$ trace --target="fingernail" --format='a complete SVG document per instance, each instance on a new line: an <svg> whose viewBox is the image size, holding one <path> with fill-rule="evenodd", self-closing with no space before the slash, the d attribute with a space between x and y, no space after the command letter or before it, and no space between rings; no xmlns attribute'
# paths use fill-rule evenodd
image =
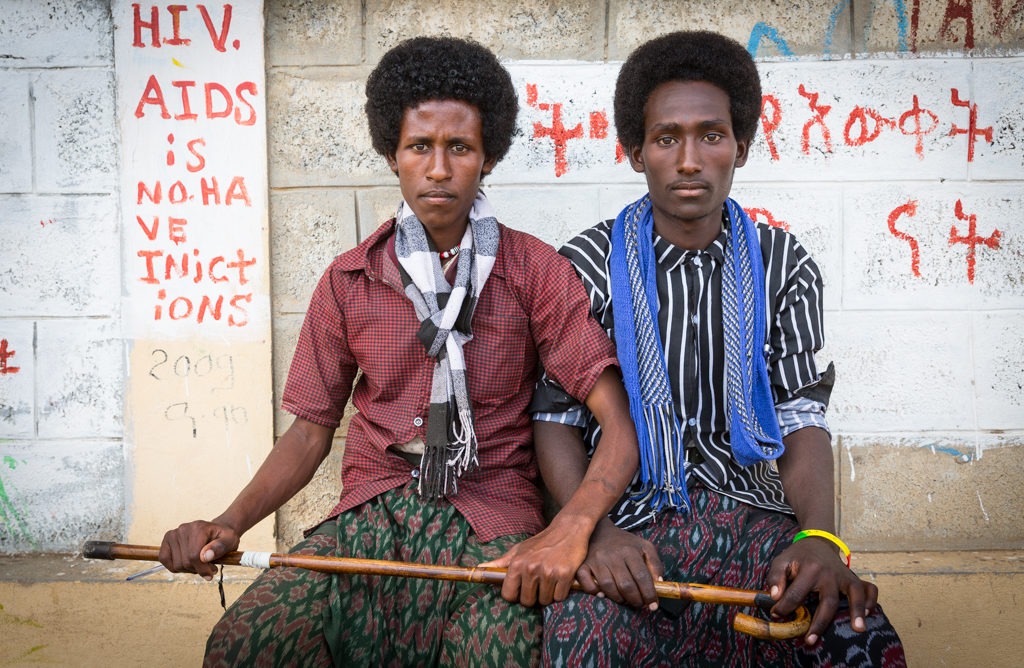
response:
<svg viewBox="0 0 1024 668"><path fill-rule="evenodd" d="M215 553L212 549L211 550L207 550L203 555L203 559L208 562L212 561L215 557Z"/></svg>
<svg viewBox="0 0 1024 668"><path fill-rule="evenodd" d="M658 610L658 603L656 602L652 602L654 603L649 604L648 609L653 612Z"/></svg>
<svg viewBox="0 0 1024 668"><path fill-rule="evenodd" d="M770 592L771 597L774 598L778 595L779 590L778 586L772 586Z"/></svg>
<svg viewBox="0 0 1024 668"><path fill-rule="evenodd" d="M814 634L812 634L807 636L807 643L808 645L812 645L816 644L818 640L818 636Z"/></svg>
<svg viewBox="0 0 1024 668"><path fill-rule="evenodd" d="M202 577L207 581L212 581L213 577L209 575L203 575Z"/></svg>
<svg viewBox="0 0 1024 668"><path fill-rule="evenodd" d="M603 592L599 592L595 595L599 598L605 598L605 594Z"/></svg>

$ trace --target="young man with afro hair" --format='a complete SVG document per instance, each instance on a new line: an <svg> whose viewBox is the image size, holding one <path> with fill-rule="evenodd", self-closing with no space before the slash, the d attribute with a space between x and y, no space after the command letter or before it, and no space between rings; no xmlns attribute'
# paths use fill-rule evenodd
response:
<svg viewBox="0 0 1024 668"><path fill-rule="evenodd" d="M740 44L712 32L680 32L657 37L636 49L622 66L615 89L615 125L633 170L645 175L649 194L625 207L617 218L584 231L563 247L590 295L593 313L615 342L640 446L641 465L631 488L594 531L588 556L576 575L584 590L545 610L545 665L649 666L905 665L901 641L876 604L877 588L849 570L848 549L835 534L832 450L825 412L833 381L833 366L820 374L813 355L823 344L822 276L806 250L786 231L754 223L730 196L734 171L745 164L760 116L761 90L756 64ZM607 434L580 406L566 410L558 385L546 380L535 396L537 450L544 478L556 503L569 500L587 468L586 457ZM769 591L777 614L786 617L809 596L817 600L808 633L797 641L760 641L732 630L727 606L657 600L653 581L660 579Z"/></svg>
<svg viewBox="0 0 1024 668"><path fill-rule="evenodd" d="M331 514L292 550L299 553L474 567L492 561L509 568L501 594L492 586L392 577L325 574L280 567L264 573L227 611L207 642L206 665L342 665L347 666L532 665L540 659L541 605L566 597L595 525L625 489L637 466L639 451L612 345L590 313L588 298L568 262L542 241L500 225L479 184L510 148L518 106L511 78L492 53L475 43L452 38L416 38L397 45L384 56L366 82L366 110L374 146L398 178L402 196L396 215L361 243L333 260L313 293L283 394L283 407L297 416L255 475L224 513L211 521L194 521L167 533L161 547L161 562L171 570L214 576L213 560L238 547L240 535L306 485L328 453L349 397L356 408L345 439L340 499ZM541 366L599 417L607 435L577 492L545 530L528 405Z"/></svg>

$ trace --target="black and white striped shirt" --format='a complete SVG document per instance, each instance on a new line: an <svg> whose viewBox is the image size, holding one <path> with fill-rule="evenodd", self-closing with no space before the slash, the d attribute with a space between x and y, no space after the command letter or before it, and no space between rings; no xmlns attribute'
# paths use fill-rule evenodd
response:
<svg viewBox="0 0 1024 668"><path fill-rule="evenodd" d="M763 462L743 468L731 456L725 393L724 348L722 336L721 271L728 231L724 221L722 233L705 251L692 251L676 247L654 233L660 328L677 416L685 432L688 477L694 476L712 489L761 508L790 513L774 462ZM765 267L766 313L772 314L768 334L770 379L782 436L809 425L829 430L824 416L833 380L832 367L819 375L813 354L823 345L822 278L812 258L792 235L780 229L758 224L757 229ZM609 286L610 220L582 232L558 251L572 261L589 294L594 315L614 341L612 306ZM533 406L535 419L561 422L586 428L585 438L592 454L600 435L600 427L579 403L567 409L558 386L546 378L538 389ZM622 528L635 528L654 518L651 510L631 500L635 487L609 513Z"/></svg>

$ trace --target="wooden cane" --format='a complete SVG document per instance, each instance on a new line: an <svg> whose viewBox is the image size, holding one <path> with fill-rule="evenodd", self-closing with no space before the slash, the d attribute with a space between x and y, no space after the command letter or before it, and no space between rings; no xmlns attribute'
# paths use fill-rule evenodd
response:
<svg viewBox="0 0 1024 668"><path fill-rule="evenodd" d="M259 568L294 567L328 573L393 576L499 585L505 580L506 569L437 565L378 560L264 552L236 551L227 553L212 564L239 565ZM654 584L658 597L714 604L759 608L768 611L776 602L765 592L699 584L659 581ZM732 626L735 630L760 639L790 639L805 635L810 625L810 614L802 605L795 610L793 621L773 622L737 612ZM90 559L159 561L159 547L123 544L103 541L87 541L83 549L83 556ZM575 580L572 589L583 589Z"/></svg>

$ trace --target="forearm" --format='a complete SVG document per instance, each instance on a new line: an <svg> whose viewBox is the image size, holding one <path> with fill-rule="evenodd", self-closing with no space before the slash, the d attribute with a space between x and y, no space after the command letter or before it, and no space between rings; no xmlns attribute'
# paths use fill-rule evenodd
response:
<svg viewBox="0 0 1024 668"><path fill-rule="evenodd" d="M779 471L787 501L793 510L801 529L817 529L835 533L834 463L829 434L825 431L816 427L808 427L792 432L784 438L785 452L778 460Z"/></svg>
<svg viewBox="0 0 1024 668"><path fill-rule="evenodd" d="M553 491L552 495L562 508L560 515L591 531L621 496L635 473L639 460L639 455L635 432L628 408L628 401L616 368L608 368L601 375L587 398L587 405L601 425L602 436L592 458L587 463L581 447L574 448L570 462L562 463L560 472L552 473L548 478L561 480L560 490Z"/></svg>
<svg viewBox="0 0 1024 668"><path fill-rule="evenodd" d="M329 452L335 430L296 417L292 425L279 439L252 479L223 513L213 520L213 523L231 527L239 536L279 508L307 484Z"/></svg>

